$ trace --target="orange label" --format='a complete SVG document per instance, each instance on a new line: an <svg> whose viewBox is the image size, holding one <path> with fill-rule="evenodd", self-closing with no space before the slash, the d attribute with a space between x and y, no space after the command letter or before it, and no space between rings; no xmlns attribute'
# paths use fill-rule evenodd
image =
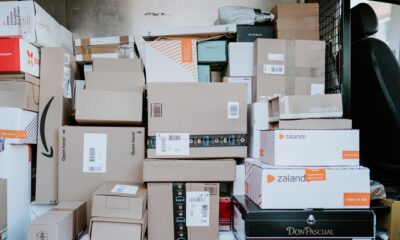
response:
<svg viewBox="0 0 400 240"><path fill-rule="evenodd" d="M326 179L326 169L305 169L305 179L307 182L316 181L325 181Z"/></svg>
<svg viewBox="0 0 400 240"><path fill-rule="evenodd" d="M189 63L193 62L193 53L192 44L192 40L188 39L183 39L185 40L181 40L181 50L182 62L185 63Z"/></svg>
<svg viewBox="0 0 400 240"><path fill-rule="evenodd" d="M21 139L25 139L27 138L27 134L26 131L22 130L0 130L0 137L3 138L10 138Z"/></svg>
<svg viewBox="0 0 400 240"><path fill-rule="evenodd" d="M260 158L261 157L265 156L264 155L264 149L260 148L259 151Z"/></svg>
<svg viewBox="0 0 400 240"><path fill-rule="evenodd" d="M369 207L370 205L370 193L344 193L344 206L347 207L361 207L359 206L365 207Z"/></svg>
<svg viewBox="0 0 400 240"><path fill-rule="evenodd" d="M275 176L268 174L266 179L267 181L267 183L271 183L275 181L276 180Z"/></svg>
<svg viewBox="0 0 400 240"><path fill-rule="evenodd" d="M281 140L285 139L285 135L283 134L279 134L279 139Z"/></svg>
<svg viewBox="0 0 400 240"><path fill-rule="evenodd" d="M357 161L360 157L360 152L358 151L343 151L342 154L342 159L349 159L353 160L357 159Z"/></svg>

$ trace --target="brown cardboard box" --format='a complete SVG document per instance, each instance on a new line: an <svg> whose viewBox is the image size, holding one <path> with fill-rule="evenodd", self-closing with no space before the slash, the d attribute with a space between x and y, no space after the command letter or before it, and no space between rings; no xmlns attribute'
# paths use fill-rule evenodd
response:
<svg viewBox="0 0 400 240"><path fill-rule="evenodd" d="M72 105L71 99L73 90L68 93L68 86L74 86L73 80L76 79L77 66L73 56L68 54L63 48L41 48L41 66L39 116L39 136L37 154L36 191L36 203L40 204L57 203L57 182L58 148L58 131L59 127L69 123L71 119ZM72 77L69 80L68 76Z"/></svg>
<svg viewBox="0 0 400 240"><path fill-rule="evenodd" d="M93 194L92 217L107 217L114 218L131 219L135 219L139 220L144 218L144 215L146 211L147 201L147 191L145 186L132 183L111 182L101 185Z"/></svg>
<svg viewBox="0 0 400 240"><path fill-rule="evenodd" d="M247 97L246 84L212 83L207 84L185 83L152 83L147 86L148 100L148 146L147 153L149 158L203 158L246 157L247 153Z"/></svg>
<svg viewBox="0 0 400 240"><path fill-rule="evenodd" d="M84 46L80 46L76 47L75 48L76 61L82 63L90 63L96 58L125 58L134 59L135 55L134 48L134 43L119 44L99 45Z"/></svg>
<svg viewBox="0 0 400 240"><path fill-rule="evenodd" d="M304 119L300 120L279 120L278 122L272 123L270 125L271 129L297 130L303 130L310 129L319 130L328 129L332 130L343 129L352 129L352 120L346 119Z"/></svg>
<svg viewBox="0 0 400 240"><path fill-rule="evenodd" d="M82 233L83 234L87 227L87 209L86 202L82 201L65 201L63 202L62 202L52 209L52 211L72 211L73 213L73 238L74 240L78 240Z"/></svg>
<svg viewBox="0 0 400 240"><path fill-rule="evenodd" d="M143 64L141 60L139 59L117 59L99 58L95 58L93 61L93 71L100 72L143 72Z"/></svg>
<svg viewBox="0 0 400 240"><path fill-rule="evenodd" d="M183 236L183 239L193 240L218 239L219 233L219 183L148 183L148 212L149 216L148 229L148 240L170 240L177 239L179 235L187 233L187 237ZM192 200L201 200L198 202L192 202ZM181 232L174 230L182 228ZM184 211L180 210L181 205Z"/></svg>
<svg viewBox="0 0 400 240"><path fill-rule="evenodd" d="M1 234L7 227L7 180L5 179L0 179L0 213L1 211L0 218L0 240L1 238Z"/></svg>
<svg viewBox="0 0 400 240"><path fill-rule="evenodd" d="M86 79L86 90L97 90L118 91L133 91L144 92L145 82L144 74L141 72L101 72L96 71L92 72L88 72Z"/></svg>
<svg viewBox="0 0 400 240"><path fill-rule="evenodd" d="M142 117L143 115L142 110L143 92L127 91L116 91L84 90L78 92L75 118L78 123L82 124L111 125L109 124L120 125L133 125L142 123Z"/></svg>
<svg viewBox="0 0 400 240"><path fill-rule="evenodd" d="M39 87L40 83L39 79L28 74L23 75L0 75L0 106L5 107L18 108L30 111L38 112L39 108Z"/></svg>
<svg viewBox="0 0 400 240"><path fill-rule="evenodd" d="M50 211L36 219L30 224L29 228L28 239L31 240L43 239L62 240L69 240L73 239L73 211Z"/></svg>
<svg viewBox="0 0 400 240"><path fill-rule="evenodd" d="M385 206L391 207L390 208L390 213L383 216L379 216L377 220L378 222L378 226L382 227L388 231L389 239L392 240L399 240L400 238L400 201L395 201L397 200L391 199L386 198L380 201Z"/></svg>
<svg viewBox="0 0 400 240"><path fill-rule="evenodd" d="M342 98L341 94L329 94L325 95L303 95L276 97L269 100L269 122L276 122L280 120L302 119L317 118L339 118L343 116Z"/></svg>
<svg viewBox="0 0 400 240"><path fill-rule="evenodd" d="M232 159L191 160L145 159L143 166L143 174L144 182L173 182L177 181L182 182L230 182L235 181L236 167L236 161Z"/></svg>
<svg viewBox="0 0 400 240"><path fill-rule="evenodd" d="M111 181L116 181L142 183L143 181L142 173L144 156L144 138L145 132L144 128L114 127L77 127L65 126L60 128L59 144L58 185L59 189L58 193L59 201L87 201L88 215L90 218L92 193L103 183Z"/></svg>
<svg viewBox="0 0 400 240"><path fill-rule="evenodd" d="M257 71L253 86L253 101L258 101L263 100L267 97L271 97L278 94L283 95L312 95L325 93L325 42L321 41L295 40L261 39L255 40L255 54L257 67Z"/></svg>

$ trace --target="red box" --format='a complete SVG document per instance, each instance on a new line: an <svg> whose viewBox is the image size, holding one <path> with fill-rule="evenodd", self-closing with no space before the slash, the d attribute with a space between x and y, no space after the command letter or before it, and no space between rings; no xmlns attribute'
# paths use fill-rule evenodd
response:
<svg viewBox="0 0 400 240"><path fill-rule="evenodd" d="M220 197L220 208L219 212L220 220L219 218L220 231L227 231L231 230L231 213L232 209L231 202L231 198L229 197Z"/></svg>

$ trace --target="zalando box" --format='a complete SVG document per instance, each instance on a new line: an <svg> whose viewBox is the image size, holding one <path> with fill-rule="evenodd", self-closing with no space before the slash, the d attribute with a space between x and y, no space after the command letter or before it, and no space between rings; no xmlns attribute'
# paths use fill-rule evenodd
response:
<svg viewBox="0 0 400 240"><path fill-rule="evenodd" d="M320 167L274 167L257 160L248 160L246 163L246 195L262 209L337 209L348 208L352 209L357 208L369 208L370 204L370 180L369 169L362 167L330 167L326 168Z"/></svg>
<svg viewBox="0 0 400 240"><path fill-rule="evenodd" d="M359 130L273 130L271 131L261 131L260 139L261 143L260 148L260 157L261 161L274 166L359 166L360 157L359 150Z"/></svg>
<svg viewBox="0 0 400 240"><path fill-rule="evenodd" d="M36 144L37 142L38 131L37 127L38 121L38 115L37 113L16 108L8 108L0 107L0 138L5 138L7 143L16 144Z"/></svg>

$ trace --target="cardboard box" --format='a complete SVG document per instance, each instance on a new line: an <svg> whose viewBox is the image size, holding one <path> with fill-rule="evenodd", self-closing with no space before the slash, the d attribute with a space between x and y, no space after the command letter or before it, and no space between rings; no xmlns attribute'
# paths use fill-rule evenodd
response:
<svg viewBox="0 0 400 240"><path fill-rule="evenodd" d="M143 72L143 64L141 60L139 59L113 59L101 58L97 58L93 60L93 70L97 72Z"/></svg>
<svg viewBox="0 0 400 240"><path fill-rule="evenodd" d="M75 53L76 61L82 63L92 63L93 59L98 58L109 58L113 59L122 58L135 59L134 44L132 41L131 43L123 44L100 45L95 45L81 46L75 47Z"/></svg>
<svg viewBox="0 0 400 240"><path fill-rule="evenodd" d="M34 200L30 205L30 222L31 222L39 217L53 209L56 205L54 204L36 204L36 203Z"/></svg>
<svg viewBox="0 0 400 240"><path fill-rule="evenodd" d="M257 70L253 86L253 101L259 101L266 97L271 97L278 94L283 95L309 95L324 94L325 90L325 41L289 40L264 39L257 39L255 42L255 55Z"/></svg>
<svg viewBox="0 0 400 240"><path fill-rule="evenodd" d="M38 48L23 40L18 38L0 38L0 73L21 73L21 72L30 74L34 76L39 77L40 69L40 57Z"/></svg>
<svg viewBox="0 0 400 240"><path fill-rule="evenodd" d="M360 161L359 134L359 130L274 130L272 131L261 131L260 160L273 166L358 166Z"/></svg>
<svg viewBox="0 0 400 240"><path fill-rule="evenodd" d="M142 173L144 154L144 128L112 127L75 127L65 126L60 128L59 142L58 183L58 198L60 202L65 201L86 201L88 209L88 216L91 216L91 207L92 193L102 184L106 182L113 181L143 183Z"/></svg>
<svg viewBox="0 0 400 240"><path fill-rule="evenodd" d="M146 78L147 83L162 82L198 82L197 57L196 40L186 39L181 40L170 40L150 41L145 43L145 56Z"/></svg>
<svg viewBox="0 0 400 240"><path fill-rule="evenodd" d="M222 231L227 231L231 230L231 208L232 206L231 197L220 197L219 204L219 230Z"/></svg>
<svg viewBox="0 0 400 240"><path fill-rule="evenodd" d="M91 64L84 64L83 68L84 66L84 76L86 80L87 77L87 73L92 72L93 70L93 65Z"/></svg>
<svg viewBox="0 0 400 240"><path fill-rule="evenodd" d="M234 210L233 208L233 226L234 232L238 240L263 239L297 239L302 238L313 239L317 239L321 238L326 239L375 239L375 215L373 211L369 210L268 210L262 210L248 198L244 196L235 196L233 199Z"/></svg>
<svg viewBox="0 0 400 240"><path fill-rule="evenodd" d="M78 240L79 236L83 235L87 227L87 209L86 202L82 201L65 201L58 204L55 208L54 206L53 211L72 211L73 213L73 240Z"/></svg>
<svg viewBox="0 0 400 240"><path fill-rule="evenodd" d="M253 43L256 39L261 38L266 38L270 39L274 38L274 31L272 23L267 25L237 25L236 43L237 42L248 42Z"/></svg>
<svg viewBox="0 0 400 240"><path fill-rule="evenodd" d="M218 71L211 71L211 82L222 82L222 72Z"/></svg>
<svg viewBox="0 0 400 240"><path fill-rule="evenodd" d="M339 118L343 116L343 111L342 98L341 94L329 94L325 95L313 95L315 96L305 95L276 97L269 100L269 122L276 122L280 120L302 119L317 118Z"/></svg>
<svg viewBox="0 0 400 240"><path fill-rule="evenodd" d="M301 120L281 120L277 122L270 124L271 129L292 130L307 130L305 129L311 130L309 129L316 130L343 130L348 129L346 130L352 129L352 120L346 119L303 119Z"/></svg>
<svg viewBox="0 0 400 240"><path fill-rule="evenodd" d="M178 160L156 159L145 159L143 168L144 182L168 182L181 181L186 182L190 181L195 182L231 182L235 180L235 170L236 162L232 159L219 159L197 160ZM224 172L220 170L224 168Z"/></svg>
<svg viewBox="0 0 400 240"><path fill-rule="evenodd" d="M73 110L76 110L76 105L78 101L78 92L83 91L85 89L86 81L84 80L75 80L74 83L74 88L73 103L74 107L73 105Z"/></svg>
<svg viewBox="0 0 400 240"><path fill-rule="evenodd" d="M174 84L168 83L153 83L148 85L148 141L147 150L148 158L213 158L246 157L247 153L247 115L246 88L244 84L213 83L207 84L179 83Z"/></svg>
<svg viewBox="0 0 400 240"><path fill-rule="evenodd" d="M58 128L71 122L72 108L72 97L74 81L77 77L77 66L74 57L61 48L41 48L42 63L40 83L41 81L39 111L39 137L37 155L36 190L35 200L39 204L57 203L57 177L58 159Z"/></svg>
<svg viewBox="0 0 400 240"><path fill-rule="evenodd" d="M73 235L73 211L51 211L34 220L29 226L29 235L28 240L47 239L61 240L66 239L75 239Z"/></svg>
<svg viewBox="0 0 400 240"><path fill-rule="evenodd" d="M148 240L160 240L158 239L171 240L180 238L191 240L218 239L219 229L219 183L148 183L148 197L149 195L148 206L149 219L148 236Z"/></svg>
<svg viewBox="0 0 400 240"><path fill-rule="evenodd" d="M234 77L250 77L255 76L254 67L255 66L254 61L254 42L230 42L228 46L228 50L229 62L227 69L227 76Z"/></svg>
<svg viewBox="0 0 400 240"><path fill-rule="evenodd" d="M233 184L233 195L244 195L245 193L245 165L243 164L237 164L236 167L236 176L235 180Z"/></svg>
<svg viewBox="0 0 400 240"><path fill-rule="evenodd" d="M197 48L198 62L201 63L223 63L227 62L228 58L227 47L227 41L220 40L217 40L213 41L204 41L197 43Z"/></svg>
<svg viewBox="0 0 400 240"><path fill-rule="evenodd" d="M21 109L15 108L8 108L0 107L0 116L2 116L0 119L0 138L5 138L7 143L18 144L36 144L38 131L37 127L38 119L38 114L34 112L26 111Z"/></svg>
<svg viewBox="0 0 400 240"><path fill-rule="evenodd" d="M132 91L143 92L145 85L145 80L143 72L115 72L96 71L87 73L86 82L86 90L95 90L116 91Z"/></svg>
<svg viewBox="0 0 400 240"><path fill-rule="evenodd" d="M198 65L198 81L201 83L207 83L211 82L211 66L209 65Z"/></svg>
<svg viewBox="0 0 400 240"><path fill-rule="evenodd" d="M144 185L140 185L132 183L112 182L101 184L101 186L93 193L92 217L104 217L128 219L135 219L140 220L145 217L147 202L147 191Z"/></svg>
<svg viewBox="0 0 400 240"><path fill-rule="evenodd" d="M0 3L0 37L21 36L25 40L33 44L38 47L64 47L69 53L73 53L72 33L60 24L58 24L56 20L34 1L5 1Z"/></svg>
<svg viewBox="0 0 400 240"><path fill-rule="evenodd" d="M231 33L232 34L236 32L236 24L228 24L226 25L218 25L206 26L184 27L164 27L156 28L144 29L141 34L145 40L149 40L154 39L160 37L167 38L188 38L188 36L199 38L206 36L210 37L211 36L218 36Z"/></svg>
<svg viewBox="0 0 400 240"><path fill-rule="evenodd" d="M126 35L122 36L114 36L108 37L90 38L76 39L75 41L75 45L76 47L85 46L104 45L121 44L134 43L134 37L131 35Z"/></svg>
<svg viewBox="0 0 400 240"><path fill-rule="evenodd" d="M6 75L4 76L0 75L0 106L3 107L18 108L29 111L38 112L39 108L39 87L40 83L38 79L28 74L23 75Z"/></svg>
<svg viewBox="0 0 400 240"><path fill-rule="evenodd" d="M390 208L390 213L378 217L377 225L387 230L388 232L389 239L394 240L399 240L400 238L400 228L399 224L400 220L400 202L396 200L387 198L380 200L380 203L384 205L385 206Z"/></svg>
<svg viewBox="0 0 400 240"><path fill-rule="evenodd" d="M3 214L0 214L0 233L7 229L7 180L5 179L0 179L0 212ZM2 239L1 236L0 234L0 239Z"/></svg>
<svg viewBox="0 0 400 240"><path fill-rule="evenodd" d="M253 103L252 102L252 78L248 77L224 77L223 80L223 82L232 83L237 83L246 84L247 90L247 104Z"/></svg>
<svg viewBox="0 0 400 240"><path fill-rule="evenodd" d="M369 169L362 167L295 167L275 167L265 164L258 160L248 160L246 163L246 195L262 209L340 209L347 208L354 209L363 208L368 209L370 205L370 180Z"/></svg>
<svg viewBox="0 0 400 240"><path fill-rule="evenodd" d="M252 158L260 158L260 138L261 130L266 130L270 128L269 119L269 112L268 103L264 102L257 102L248 105L248 134L249 138L248 151L248 156Z"/></svg>
<svg viewBox="0 0 400 240"><path fill-rule="evenodd" d="M78 91L78 100L76 104L76 111L75 118L77 122L81 124L114 125L133 125L142 123L143 93L134 91L111 91L89 90Z"/></svg>

